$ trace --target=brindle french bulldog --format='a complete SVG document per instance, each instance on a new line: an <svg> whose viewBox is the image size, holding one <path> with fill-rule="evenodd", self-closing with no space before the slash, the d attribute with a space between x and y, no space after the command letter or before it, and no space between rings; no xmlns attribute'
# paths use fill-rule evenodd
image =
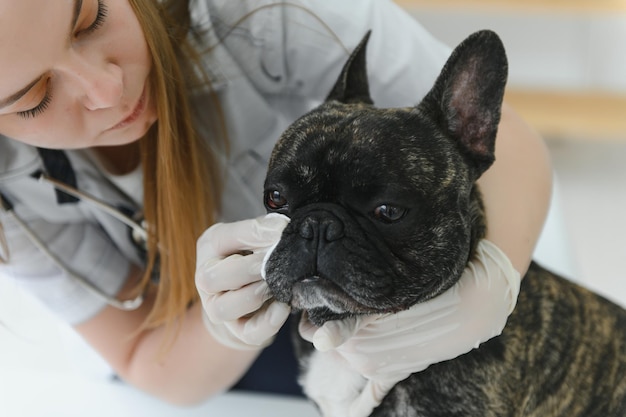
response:
<svg viewBox="0 0 626 417"><path fill-rule="evenodd" d="M370 97L365 66L365 49L369 33L350 57L326 101L294 123L279 139L271 158L265 184L265 203L268 211L286 214L291 220L265 266L267 284L277 300L290 304L296 312L305 312L315 325L346 316L399 311L434 297L451 287L459 278L486 229L480 194L475 182L494 160L494 149L507 73L507 61L502 43L495 33L483 30L470 36L455 49L429 93L416 107L384 109L375 107ZM397 384L371 416L452 416L626 417L626 311L607 300L533 263L522 281L517 305L502 333L461 357L433 365ZM320 355L294 331L298 346L298 355L305 373L325 362L318 359ZM330 396L312 399L322 405L341 387L304 387L306 393L326 389ZM352 372L338 362L327 372Z"/></svg>

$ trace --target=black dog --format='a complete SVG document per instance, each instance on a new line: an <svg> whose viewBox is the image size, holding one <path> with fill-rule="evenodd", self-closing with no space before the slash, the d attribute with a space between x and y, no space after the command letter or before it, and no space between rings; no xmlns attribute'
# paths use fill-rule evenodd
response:
<svg viewBox="0 0 626 417"><path fill-rule="evenodd" d="M469 37L455 49L429 94L414 108L377 109L370 98L365 65L366 36L349 59L326 102L295 122L281 137L271 158L265 185L265 203L268 211L286 214L292 219L266 264L266 280L275 298L306 314L315 325L352 315L400 311L444 292L459 279L486 227L480 194L475 182L494 160L494 149L507 73L506 53L496 33L484 30ZM372 416L579 416L626 417L626 312L608 301L533 264L522 282L518 303L502 335L453 360L436 364L396 385ZM341 387L305 387L326 417L336 416L341 406ZM299 338L299 355L306 374L316 367L333 365L332 375L351 373ZM309 377L306 383L317 384Z"/></svg>

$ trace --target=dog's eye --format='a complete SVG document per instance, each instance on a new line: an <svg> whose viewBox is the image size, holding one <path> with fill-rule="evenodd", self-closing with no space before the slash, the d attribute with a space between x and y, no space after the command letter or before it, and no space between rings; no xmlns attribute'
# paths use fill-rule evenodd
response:
<svg viewBox="0 0 626 417"><path fill-rule="evenodd" d="M375 209L373 213L375 218L384 222L389 223L395 222L403 218L407 211L407 209L400 207L384 204L379 206Z"/></svg>
<svg viewBox="0 0 626 417"><path fill-rule="evenodd" d="M286 198L282 195L280 191L276 190L270 190L266 191L265 202L266 208L273 211L284 210L288 207L288 202Z"/></svg>

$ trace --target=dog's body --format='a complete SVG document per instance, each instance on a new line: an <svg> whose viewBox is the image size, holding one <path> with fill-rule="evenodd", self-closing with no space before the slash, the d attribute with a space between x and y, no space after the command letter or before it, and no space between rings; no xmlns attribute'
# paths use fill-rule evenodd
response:
<svg viewBox="0 0 626 417"><path fill-rule="evenodd" d="M375 109L369 96L365 66L366 37L352 55L325 103L294 123L282 136L274 151L266 179L265 200L268 210L286 214L292 219L266 264L266 280L275 298L305 313L315 325L351 315L396 312L441 294L458 280L485 231L482 203L475 181L492 163L507 68L505 52L495 33L484 31L471 36L455 50L429 94L415 108ZM533 264L523 280L517 305L502 334L457 359L435 364L396 385L372 416L459 416L626 417L626 310ZM334 359L334 354L317 352L297 335L299 356L304 370L301 380L307 393L318 405L326 417L345 416L347 404L365 383L364 379Z"/></svg>

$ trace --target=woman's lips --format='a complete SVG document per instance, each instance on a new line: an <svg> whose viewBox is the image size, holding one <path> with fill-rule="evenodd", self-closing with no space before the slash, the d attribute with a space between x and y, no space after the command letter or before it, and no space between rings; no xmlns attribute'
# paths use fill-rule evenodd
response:
<svg viewBox="0 0 626 417"><path fill-rule="evenodd" d="M143 112L145 108L145 88L131 114L119 123L111 128L111 130L119 129L124 127L136 121Z"/></svg>

